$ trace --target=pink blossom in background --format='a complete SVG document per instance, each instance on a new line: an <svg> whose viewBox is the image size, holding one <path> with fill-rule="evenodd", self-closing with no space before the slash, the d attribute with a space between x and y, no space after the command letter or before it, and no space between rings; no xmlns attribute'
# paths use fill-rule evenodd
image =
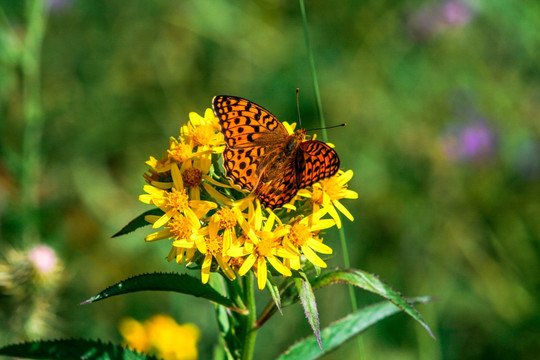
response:
<svg viewBox="0 0 540 360"><path fill-rule="evenodd" d="M28 256L30 260L39 272L44 275L51 273L54 269L57 263L57 257L55 251L47 245L37 245L29 251Z"/></svg>
<svg viewBox="0 0 540 360"><path fill-rule="evenodd" d="M436 4L429 4L419 8L409 16L408 25L410 31L421 40L430 38L435 35L446 31L450 29L463 26L471 22L475 14L473 10L466 4L462 1L456 0L449 0L442 3Z"/></svg>
<svg viewBox="0 0 540 360"><path fill-rule="evenodd" d="M468 23L472 17L472 13L470 9L466 4L461 1L457 0L451 0L444 3L441 9L445 22L449 25L455 25L453 26L462 25Z"/></svg>

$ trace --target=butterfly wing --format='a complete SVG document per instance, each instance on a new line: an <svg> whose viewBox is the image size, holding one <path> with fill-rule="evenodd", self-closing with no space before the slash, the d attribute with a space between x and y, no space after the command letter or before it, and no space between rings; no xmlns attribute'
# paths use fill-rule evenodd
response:
<svg viewBox="0 0 540 360"><path fill-rule="evenodd" d="M269 163L278 148L285 140L288 134L286 129L277 118L264 108L248 100L234 96L219 95L213 98L213 110L220 123L227 147L223 155L226 174L233 182L248 191L253 191L257 186L260 180L264 166Z"/></svg>
<svg viewBox="0 0 540 360"><path fill-rule="evenodd" d="M271 181L266 183L260 183L256 191L256 194L262 205L271 209L279 208L288 203L292 200L298 191L296 178L297 174L293 162L290 162L279 175Z"/></svg>
<svg viewBox="0 0 540 360"><path fill-rule="evenodd" d="M269 208L273 209L281 207L291 201L300 189L311 185L318 181L335 175L339 169L340 161L336 151L326 144L322 142L313 140L301 141L296 151L282 171L270 182L260 184L256 191L257 196L263 205Z"/></svg>
<svg viewBox="0 0 540 360"><path fill-rule="evenodd" d="M297 175L296 180L298 189L304 188L313 184L318 181L335 175L339 169L340 164L340 160L336 151L326 144L322 142L314 140L308 140L300 143L299 148L296 154L296 167Z"/></svg>
<svg viewBox="0 0 540 360"><path fill-rule="evenodd" d="M279 120L267 110L260 106L248 100L239 97L220 95L213 98L213 109L215 114L219 121L226 142L229 148L237 149L240 148L249 148L257 146L262 146L275 145L284 141L288 134L287 130Z"/></svg>

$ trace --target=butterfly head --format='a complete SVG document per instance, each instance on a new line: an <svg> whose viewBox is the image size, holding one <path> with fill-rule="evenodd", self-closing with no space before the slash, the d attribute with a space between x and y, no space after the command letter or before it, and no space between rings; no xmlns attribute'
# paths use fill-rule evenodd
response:
<svg viewBox="0 0 540 360"><path fill-rule="evenodd" d="M301 128L297 130L296 130L293 135L298 141L303 141L305 139L306 133L306 129L302 128Z"/></svg>

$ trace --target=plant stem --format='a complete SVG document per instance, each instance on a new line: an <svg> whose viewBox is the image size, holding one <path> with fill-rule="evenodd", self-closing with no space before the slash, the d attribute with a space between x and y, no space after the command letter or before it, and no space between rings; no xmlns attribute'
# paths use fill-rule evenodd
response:
<svg viewBox="0 0 540 360"><path fill-rule="evenodd" d="M23 235L23 240L28 243L38 235L39 229L38 219L40 166L41 160L41 143L43 127L43 120L40 95L41 94L40 73L41 47L45 29L45 9L43 0L29 0L26 5L26 14L28 23L21 60L23 95L24 129L23 136L21 174L21 202L23 214L26 218Z"/></svg>
<svg viewBox="0 0 540 360"><path fill-rule="evenodd" d="M250 272L244 276L244 286L245 302L247 306L249 312L246 318L245 329L244 348L242 354L242 360L251 360L253 356L257 331L255 328L256 312L256 307L253 286L254 288L253 274Z"/></svg>
<svg viewBox="0 0 540 360"><path fill-rule="evenodd" d="M323 111L322 107L322 103L319 89L314 58L309 35L307 23L307 17L304 2L303 0L299 0L300 9L301 13L306 45L310 65L310 69L312 76L317 108L319 116L322 138L325 142L328 142L325 120Z"/></svg>
<svg viewBox="0 0 540 360"><path fill-rule="evenodd" d="M308 29L307 18L304 2L304 0L299 0L300 11L301 13L307 50L310 64L317 107L320 119L320 125L322 129L322 138L326 143L328 140L327 133L325 127L326 127L322 105L315 64L313 52L311 45ZM350 262L346 237L344 230L340 227L339 231L345 267L350 267ZM357 302L353 286L349 284L349 292L351 304L353 310L357 310ZM357 338L360 356L360 359L364 359L364 348L362 335Z"/></svg>

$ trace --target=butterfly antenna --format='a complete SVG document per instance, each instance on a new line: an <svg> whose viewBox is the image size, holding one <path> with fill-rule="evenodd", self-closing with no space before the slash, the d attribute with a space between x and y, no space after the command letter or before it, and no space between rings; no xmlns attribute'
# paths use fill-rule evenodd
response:
<svg viewBox="0 0 540 360"><path fill-rule="evenodd" d="M300 129L302 127L301 124L301 120L299 104L299 88L297 88L296 91L297 108L298 117L299 121L299 125Z"/></svg>
<svg viewBox="0 0 540 360"><path fill-rule="evenodd" d="M312 131L325 129L329 129L338 127L347 126L347 123L342 123L342 124L327 127L315 128L305 130L307 131Z"/></svg>

